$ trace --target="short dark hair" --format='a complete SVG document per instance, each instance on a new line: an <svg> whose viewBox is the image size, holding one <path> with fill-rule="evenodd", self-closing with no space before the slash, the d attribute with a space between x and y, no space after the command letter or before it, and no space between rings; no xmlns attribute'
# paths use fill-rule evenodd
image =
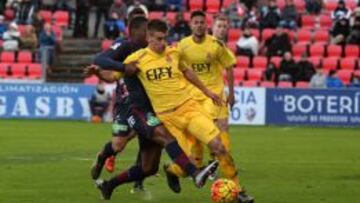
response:
<svg viewBox="0 0 360 203"><path fill-rule="evenodd" d="M167 25L164 21L157 19L152 19L154 20L149 21L147 27L148 31L157 31L165 33L168 31L168 27Z"/></svg>
<svg viewBox="0 0 360 203"><path fill-rule="evenodd" d="M189 19L193 19L194 17L201 16L205 18L206 16L206 15L203 11L197 10L198 11L193 11L191 14L191 18Z"/></svg>
<svg viewBox="0 0 360 203"><path fill-rule="evenodd" d="M131 20L129 24L129 31L133 31L132 30L141 28L142 25L147 23L148 22L147 18L146 18L142 16L138 16L132 19Z"/></svg>

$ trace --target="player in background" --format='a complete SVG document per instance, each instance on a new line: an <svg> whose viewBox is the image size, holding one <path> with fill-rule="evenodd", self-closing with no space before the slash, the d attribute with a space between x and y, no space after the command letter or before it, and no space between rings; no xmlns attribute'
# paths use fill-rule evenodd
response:
<svg viewBox="0 0 360 203"><path fill-rule="evenodd" d="M116 114L113 123L113 140L105 145L97 157L91 171L91 175L93 179L97 179L96 183L104 199L110 199L113 191L118 186L127 183L141 180L157 172L163 147L171 159L178 164L191 175L197 188L203 186L209 174L216 170L218 164L216 160L203 170L199 170L192 164L175 139L155 116L150 102L139 79L135 76L126 76L121 80L122 73L117 76L112 78L112 80L118 79L117 94L115 109ZM99 67L105 70L115 70L119 72L124 72L125 66L122 62L127 56L146 45L146 30L147 20L143 17L137 17L131 20L129 27L130 35L129 39L125 40L120 44L113 45L111 49L102 53L95 58L95 66L89 67L87 71L88 74L95 74L104 79L104 75L100 73ZM99 179L100 174L106 159L123 150L131 134L133 128L138 135L139 145L141 153L141 164L136 164L107 181Z"/></svg>
<svg viewBox="0 0 360 203"><path fill-rule="evenodd" d="M209 115L203 109L200 104L188 93L196 88L200 92L202 97L209 98L210 102L219 105L226 102L221 101L220 97L224 95L215 94L205 86L194 72L194 66L190 69L185 60L180 60L181 54L176 48L167 46L166 38L168 29L166 23L160 20L151 20L148 24L148 47L140 50L132 54L125 60L125 64L136 62L136 67L127 71L136 74L141 81L150 99L157 116L163 122L167 128L176 138L185 151L188 150L188 141L187 136L190 134L207 146L219 161L220 167L225 178L231 179L238 183L236 168L231 155L225 148L220 137L220 132ZM204 50L192 50L194 56L199 51L207 53L207 49L219 51L215 55L210 57L222 57L224 53L222 44L212 37L207 35L210 45ZM244 191L239 192L239 203L252 203L254 200L246 195ZM195 66L199 68L209 69L208 65L204 66ZM198 17L198 13L192 16L192 19ZM228 62L230 67L233 62ZM222 69L223 66L216 66ZM174 190L176 193L180 190Z"/></svg>

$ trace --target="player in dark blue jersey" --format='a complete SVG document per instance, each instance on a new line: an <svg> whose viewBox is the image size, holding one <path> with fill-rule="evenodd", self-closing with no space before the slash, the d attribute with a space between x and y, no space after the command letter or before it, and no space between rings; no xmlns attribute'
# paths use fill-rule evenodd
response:
<svg viewBox="0 0 360 203"><path fill-rule="evenodd" d="M131 135L132 129L137 132L140 145L141 159L141 164L136 164L127 170L123 171L118 175L107 181L97 180L96 182L104 199L110 199L113 190L118 186L125 183L141 180L148 176L155 174L158 168L163 147L171 159L179 165L193 177L194 182L197 187L203 186L209 174L216 170L218 163L215 161L203 170L197 169L190 161L178 144L176 140L167 130L156 117L153 110L150 102L140 81L136 77L125 76L118 84L116 111L113 126L113 142L107 143L97 157L96 162L92 169L92 176L95 180L99 177L106 158L115 154L123 149ZM124 72L125 67L122 61L129 55L145 45L147 20L143 17L137 17L132 19L129 26L130 38L120 44L116 44L109 50L97 56L95 60L95 66L92 66L87 69L88 74L93 73L101 77L104 76L98 67L104 70L111 70L120 72ZM170 176L167 180L172 180ZM170 184L171 187L176 184Z"/></svg>

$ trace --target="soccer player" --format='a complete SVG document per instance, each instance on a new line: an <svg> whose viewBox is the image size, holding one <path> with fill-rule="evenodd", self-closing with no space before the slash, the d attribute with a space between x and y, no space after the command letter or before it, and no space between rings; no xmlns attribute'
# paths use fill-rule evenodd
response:
<svg viewBox="0 0 360 203"><path fill-rule="evenodd" d="M209 174L216 170L218 163L214 162L202 170L199 170L192 164L175 139L155 116L150 102L139 79L135 76L128 76L118 81L117 92L117 103L115 109L116 114L113 123L113 141L106 143L104 147L97 157L91 171L92 178L97 180L100 175L104 163L107 158L121 151L125 146L131 133L131 129L135 130L138 136L141 153L141 164L136 164L108 181L99 179L96 183L104 199L110 199L113 191L119 185L130 182L141 180L157 172L163 147L172 160L178 164L193 177L194 182L197 187L203 187ZM120 44L115 45L108 51L101 54L95 58L95 66L88 69L88 74L93 73L100 75L98 66L105 70L116 70L122 72L126 69L122 62L128 55L146 45L146 33L147 19L143 17L137 17L132 19L129 26L130 38ZM112 80L122 78L120 74Z"/></svg>
<svg viewBox="0 0 360 203"><path fill-rule="evenodd" d="M220 167L224 176L237 182L237 172L232 158L222 143L219 130L214 123L212 119L203 109L199 103L194 100L192 95L188 94L196 87L205 98L212 98L209 100L220 106L222 102L219 96L212 93L199 79L183 60L180 60L180 52L175 48L167 47L166 43L167 29L167 24L160 20L153 20L148 23L148 47L140 50L132 54L125 60L125 64L136 62L136 67L129 65L126 69L128 73L136 74L143 84L158 118L162 121L170 132L174 135L185 151L188 146L187 137L187 133L192 135L204 144L206 144L219 161ZM248 197L243 190L239 195L239 202L244 203L250 203L254 200Z"/></svg>

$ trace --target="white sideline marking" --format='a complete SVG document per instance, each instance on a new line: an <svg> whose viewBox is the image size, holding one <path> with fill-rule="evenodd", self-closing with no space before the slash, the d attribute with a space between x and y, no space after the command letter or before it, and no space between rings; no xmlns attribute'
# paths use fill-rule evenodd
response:
<svg viewBox="0 0 360 203"><path fill-rule="evenodd" d="M283 131L290 131L296 128L294 127L284 127L280 129Z"/></svg>

